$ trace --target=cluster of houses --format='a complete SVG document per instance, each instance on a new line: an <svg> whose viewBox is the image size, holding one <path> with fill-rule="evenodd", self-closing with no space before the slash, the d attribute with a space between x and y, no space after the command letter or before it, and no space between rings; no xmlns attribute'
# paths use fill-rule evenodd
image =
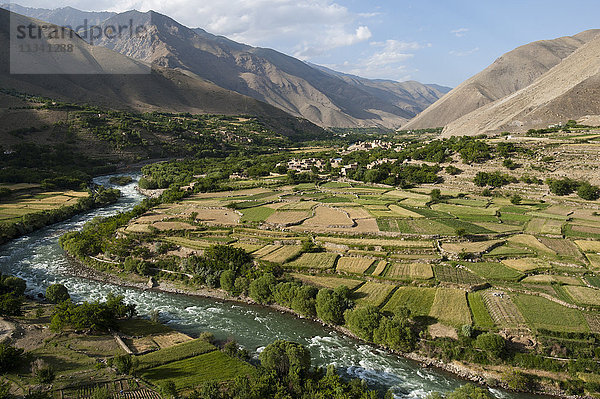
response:
<svg viewBox="0 0 600 399"><path fill-rule="evenodd" d="M370 142L360 142L353 144L349 146L346 153L350 153L356 151L367 151L378 148L387 149L391 149L394 144L380 140L374 140Z"/></svg>

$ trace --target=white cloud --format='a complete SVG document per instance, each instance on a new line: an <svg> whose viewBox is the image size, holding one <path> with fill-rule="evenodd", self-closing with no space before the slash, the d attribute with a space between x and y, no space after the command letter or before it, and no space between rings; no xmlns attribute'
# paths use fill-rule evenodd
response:
<svg viewBox="0 0 600 399"><path fill-rule="evenodd" d="M333 0L243 0L199 1L191 0L125 0L117 2L106 0L57 0L52 7L58 7L67 5L84 10L106 10L120 12L135 9L142 11L153 10L166 15L189 27L200 27L211 33L225 36L233 40L256 46L272 46L289 53L296 53L306 58L326 52L335 48L353 45L371 39L372 33L364 21L378 14L372 13L357 14ZM26 6L47 7L47 0L20 0Z"/></svg>
<svg viewBox="0 0 600 399"><path fill-rule="evenodd" d="M375 42L369 43L374 50L374 52L367 56L354 62L348 62L338 65L331 65L330 67L344 72L369 78L385 78L400 81L410 80L412 72L417 72L409 69L405 62L413 58L416 51L425 48L431 47L430 43L425 44L395 40L388 40L384 42Z"/></svg>
<svg viewBox="0 0 600 399"><path fill-rule="evenodd" d="M459 50L453 50L449 51L449 54L454 56L461 57L472 55L480 50L479 47L475 47L475 48L468 50L461 51Z"/></svg>
<svg viewBox="0 0 600 399"><path fill-rule="evenodd" d="M457 37L464 37L467 33L470 30L467 28L459 28L457 29L449 31Z"/></svg>

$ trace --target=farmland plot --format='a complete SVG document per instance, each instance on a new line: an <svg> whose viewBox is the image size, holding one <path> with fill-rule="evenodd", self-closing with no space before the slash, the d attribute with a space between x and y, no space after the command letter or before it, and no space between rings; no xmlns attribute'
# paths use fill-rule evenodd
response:
<svg viewBox="0 0 600 399"><path fill-rule="evenodd" d="M408 308L413 316L428 316L435 298L436 288L408 287L399 287L394 293L390 299L383 308L383 311L394 313L402 307Z"/></svg>
<svg viewBox="0 0 600 399"><path fill-rule="evenodd" d="M270 244L272 245L267 245L260 249L254 252L253 255L258 258L261 258L281 248L282 246L283 245L278 245Z"/></svg>
<svg viewBox="0 0 600 399"><path fill-rule="evenodd" d="M539 241L547 247L551 249L560 255L566 256L577 257L581 257L581 254L577 246L571 241L567 239L556 238L538 237Z"/></svg>
<svg viewBox="0 0 600 399"><path fill-rule="evenodd" d="M336 268L337 271L342 272L349 273L362 274L366 272L376 260L370 258L354 257L341 257L338 261Z"/></svg>
<svg viewBox="0 0 600 399"><path fill-rule="evenodd" d="M304 253L297 259L291 262L284 265L289 268L306 269L317 269L324 270L333 268L338 255L331 253Z"/></svg>
<svg viewBox="0 0 600 399"><path fill-rule="evenodd" d="M376 267L372 274L376 276L381 276L384 272L388 264L388 262L384 260L378 261Z"/></svg>
<svg viewBox="0 0 600 399"><path fill-rule="evenodd" d="M596 253L600 253L600 241L582 240L576 240L575 243L580 247L583 252Z"/></svg>
<svg viewBox="0 0 600 399"><path fill-rule="evenodd" d="M467 270L457 267L446 265L434 265L434 271L436 279L443 282L447 282L455 284L468 285L475 285L484 283L486 281L481 278L475 274Z"/></svg>
<svg viewBox="0 0 600 399"><path fill-rule="evenodd" d="M339 209L322 206L318 206L315 210L314 216L312 218L308 219L302 223L303 226L320 228L335 227L352 227L356 224L348 215L348 214Z"/></svg>
<svg viewBox="0 0 600 399"><path fill-rule="evenodd" d="M525 319L517 307L512 301L508 295L499 291L493 290L487 290L482 292L482 299L492 318L494 323L504 328L524 329L527 328Z"/></svg>
<svg viewBox="0 0 600 399"><path fill-rule="evenodd" d="M520 258L518 259L508 259L502 260L502 263L509 267L522 272L528 272L543 269L547 269L551 266L546 262L540 259L536 258Z"/></svg>
<svg viewBox="0 0 600 399"><path fill-rule="evenodd" d="M592 288L580 286L564 286L565 291L572 297L575 302L581 304L585 305L600 306L600 291Z"/></svg>
<svg viewBox="0 0 600 399"><path fill-rule="evenodd" d="M534 251L540 254L549 254L556 255L556 252L540 242L537 238L532 235L524 234L521 234L510 237L508 240L509 243L514 245L521 246Z"/></svg>
<svg viewBox="0 0 600 399"><path fill-rule="evenodd" d="M276 225L289 226L302 223L305 220L311 217L311 213L307 211L282 211L278 210L266 219L266 222L272 224Z"/></svg>
<svg viewBox="0 0 600 399"><path fill-rule="evenodd" d="M462 252L475 253L481 253L489 251L490 248L497 246L504 241L498 240L488 240L490 241L470 242L448 243L442 243L442 249L448 252L457 254Z"/></svg>
<svg viewBox="0 0 600 399"><path fill-rule="evenodd" d="M541 297L522 294L516 294L514 300L519 310L523 315L529 325L537 329L544 329L561 332L588 332L589 330L581 312L576 309L571 309Z"/></svg>
<svg viewBox="0 0 600 399"><path fill-rule="evenodd" d="M472 271L482 277L486 279L492 280L496 280L517 281L524 276L523 274L511 268L507 267L501 263L491 262L475 262L469 263L462 264Z"/></svg>
<svg viewBox="0 0 600 399"><path fill-rule="evenodd" d="M425 280L433 278L433 273L431 265L423 263L391 263L386 270L385 278L390 279L401 280L420 279Z"/></svg>
<svg viewBox="0 0 600 399"><path fill-rule="evenodd" d="M276 263L283 263L299 255L302 249L302 246L296 245L285 245L280 248L276 250L269 253L261 258L263 260Z"/></svg>
<svg viewBox="0 0 600 399"><path fill-rule="evenodd" d="M474 325L481 328L488 329L493 328L495 325L494 321L491 317L483 300L481 292L472 292L467 295L469 306L471 310L473 317Z"/></svg>
<svg viewBox="0 0 600 399"><path fill-rule="evenodd" d="M353 296L357 305L364 305L368 304L379 307L386 301L390 294L396 287L396 286L389 284L373 282L367 282L353 292Z"/></svg>
<svg viewBox="0 0 600 399"><path fill-rule="evenodd" d="M467 301L466 291L457 289L443 288L438 288L436 292L434 300L429 315L436 318L441 321L456 326L460 326L466 324L471 324L471 313Z"/></svg>
<svg viewBox="0 0 600 399"><path fill-rule="evenodd" d="M345 286L352 290L359 286L359 285L364 284L362 280L339 277L331 276L318 276L308 275L296 273L289 274L294 278L306 283L320 287L322 287L334 289L340 286Z"/></svg>

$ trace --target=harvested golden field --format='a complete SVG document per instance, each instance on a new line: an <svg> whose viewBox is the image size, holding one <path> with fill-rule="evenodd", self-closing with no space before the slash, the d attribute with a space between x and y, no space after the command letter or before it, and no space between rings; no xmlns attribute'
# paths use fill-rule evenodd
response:
<svg viewBox="0 0 600 399"><path fill-rule="evenodd" d="M164 221L162 222L157 222L150 225L160 231L171 231L192 230L196 230L198 227L191 225L187 223L176 221Z"/></svg>
<svg viewBox="0 0 600 399"><path fill-rule="evenodd" d="M442 243L442 249L448 252L457 254L462 252L475 253L482 253L487 251L492 248L504 242L501 240L488 240L490 241L470 242L446 243Z"/></svg>
<svg viewBox="0 0 600 399"><path fill-rule="evenodd" d="M209 224L220 225L236 225L240 223L241 215L230 209L226 208L208 209L210 208L196 208L195 212L197 212L196 221L203 223Z"/></svg>
<svg viewBox="0 0 600 399"><path fill-rule="evenodd" d="M600 306L600 290L595 289L587 287L579 286L565 286L564 288L567 292L574 300L577 304L578 303L585 305Z"/></svg>
<svg viewBox="0 0 600 399"><path fill-rule="evenodd" d="M146 224L145 224L131 223L133 224L129 224L125 229L125 233L148 233L152 230L150 230L150 225Z"/></svg>
<svg viewBox="0 0 600 399"><path fill-rule="evenodd" d="M441 321L454 326L461 326L467 324L472 324L471 315L467 300L466 292L458 289L442 288L437 289L435 296L429 315L436 318Z"/></svg>
<svg viewBox="0 0 600 399"><path fill-rule="evenodd" d="M290 202L286 203L280 208L278 209L285 210L293 210L297 211L302 210L307 211L312 210L315 206L319 205L319 203L315 201L293 201L295 202Z"/></svg>
<svg viewBox="0 0 600 399"><path fill-rule="evenodd" d="M368 304L379 307L385 303L391 293L396 287L395 285L373 282L367 282L353 293L353 298L358 306Z"/></svg>
<svg viewBox="0 0 600 399"><path fill-rule="evenodd" d="M507 266L522 272L527 272L536 270L541 269L545 269L550 268L550 265L546 262L540 259L534 258L521 258L517 259L507 259L500 261Z"/></svg>
<svg viewBox="0 0 600 399"><path fill-rule="evenodd" d="M389 263L385 260L382 260L378 262L374 271L372 274L376 276L381 276L385 269L388 264Z"/></svg>
<svg viewBox="0 0 600 399"><path fill-rule="evenodd" d="M354 289L363 283L362 280L339 277L325 276L320 276L308 275L296 273L289 274L294 278L306 283L320 287L322 287L334 289L340 286L345 286L352 290Z"/></svg>
<svg viewBox="0 0 600 399"><path fill-rule="evenodd" d="M335 227L351 227L355 225L355 223L348 215L348 214L339 209L323 206L319 206L315 209L313 218L308 219L301 224L304 226L320 228Z"/></svg>
<svg viewBox="0 0 600 399"><path fill-rule="evenodd" d="M410 280L411 279L421 279L425 280L430 279L434 277L433 271L431 265L423 263L391 263L387 269L385 274L385 278L390 279Z"/></svg>
<svg viewBox="0 0 600 399"><path fill-rule="evenodd" d="M565 239L559 238L555 238L539 237L540 242L560 255L579 257L582 256L578 248L572 241Z"/></svg>
<svg viewBox="0 0 600 399"><path fill-rule="evenodd" d="M393 205L389 205L389 208L395 216L399 217L412 218L423 218L424 216L415 212L409 210L404 208L397 205L391 204Z"/></svg>
<svg viewBox="0 0 600 399"><path fill-rule="evenodd" d="M371 258L355 257L341 257L338 261L336 268L338 272L352 273L361 274L365 273L369 268L375 261L375 260Z"/></svg>
<svg viewBox="0 0 600 399"><path fill-rule="evenodd" d="M362 207L342 207L341 210L348 213L349 217L353 219L361 219L372 218L371 214L364 208Z"/></svg>
<svg viewBox="0 0 600 399"><path fill-rule="evenodd" d="M537 238L532 235L524 234L520 234L511 237L507 240L509 243L531 249L541 254L551 254L555 255L556 253L555 251L540 242Z"/></svg>
<svg viewBox="0 0 600 399"><path fill-rule="evenodd" d="M297 245L285 245L280 248L276 250L269 253L261 258L262 260L277 263L283 263L299 255L303 246Z"/></svg>
<svg viewBox="0 0 600 399"><path fill-rule="evenodd" d="M423 240L413 240L391 239L374 239L368 238L362 239L356 238L334 237L326 237L320 236L315 239L321 242L328 242L345 245L354 246L378 246L387 247L410 248L433 248L435 244L431 241Z"/></svg>
<svg viewBox="0 0 600 399"><path fill-rule="evenodd" d="M591 267L595 269L600 269L600 254L592 254L588 253L584 255L586 256L586 257L590 263Z"/></svg>
<svg viewBox="0 0 600 399"><path fill-rule="evenodd" d="M575 242L583 252L598 253L600 253L600 241L582 240L576 240Z"/></svg>
<svg viewBox="0 0 600 399"><path fill-rule="evenodd" d="M331 253L306 253L302 254L299 258L291 262L284 265L289 268L308 269L315 269L324 270L333 268L338 255Z"/></svg>
<svg viewBox="0 0 600 399"><path fill-rule="evenodd" d="M135 222L141 224L151 224L155 222L159 222L169 217L170 216L164 215L166 214L152 213L148 213L150 214L145 214L135 219Z"/></svg>
<svg viewBox="0 0 600 399"><path fill-rule="evenodd" d="M257 244L247 243L241 242L238 242L231 244L234 247L242 249L249 253L251 253L258 250L263 247L263 245Z"/></svg>
<svg viewBox="0 0 600 399"><path fill-rule="evenodd" d="M522 283L529 284L545 284L558 283L577 286L582 285L583 283L580 278L576 277L569 276L547 275L541 274L543 275L537 275L529 276L522 280Z"/></svg>
<svg viewBox="0 0 600 399"><path fill-rule="evenodd" d="M273 252L282 248L282 245L278 245L270 244L272 245L267 245L257 250L252 254L257 258L261 258Z"/></svg>
<svg viewBox="0 0 600 399"><path fill-rule="evenodd" d="M302 223L306 219L311 218L311 213L307 211L277 211L267 218L265 222L276 225L288 226Z"/></svg>
<svg viewBox="0 0 600 399"><path fill-rule="evenodd" d="M200 199L215 198L234 197L249 196L267 193L272 192L271 190L263 188L254 188L250 189L241 190L233 191L212 192L204 193L198 193L191 196L188 200Z"/></svg>

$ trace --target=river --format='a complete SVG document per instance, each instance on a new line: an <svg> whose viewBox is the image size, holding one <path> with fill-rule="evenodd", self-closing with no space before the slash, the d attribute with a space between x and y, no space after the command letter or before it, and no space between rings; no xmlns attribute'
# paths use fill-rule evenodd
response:
<svg viewBox="0 0 600 399"><path fill-rule="evenodd" d="M144 316L156 309L160 312L161 320L176 329L194 336L204 331L212 332L219 339L233 338L255 357L260 349L277 339L291 340L303 344L309 348L313 356L313 365L335 364L340 371L348 375L362 378L381 387L391 387L399 398L420 398L432 391L447 392L465 383L452 375L421 367L415 363L376 349L309 321L261 307L180 295L120 287L72 276L70 272L71 263L58 244L59 237L67 232L79 229L88 221L99 216L106 216L130 209L144 198L135 190L135 183L120 188L123 196L116 204L80 215L22 237L0 247L0 269L2 273L16 275L27 281L28 293L34 295L45 290L48 285L55 283L65 284L75 301L103 300L108 292L124 295L126 302L137 304L138 314ZM492 390L495 397L502 398L519 399L532 398L532 395L524 395ZM108 177L99 177L95 182L109 186Z"/></svg>

